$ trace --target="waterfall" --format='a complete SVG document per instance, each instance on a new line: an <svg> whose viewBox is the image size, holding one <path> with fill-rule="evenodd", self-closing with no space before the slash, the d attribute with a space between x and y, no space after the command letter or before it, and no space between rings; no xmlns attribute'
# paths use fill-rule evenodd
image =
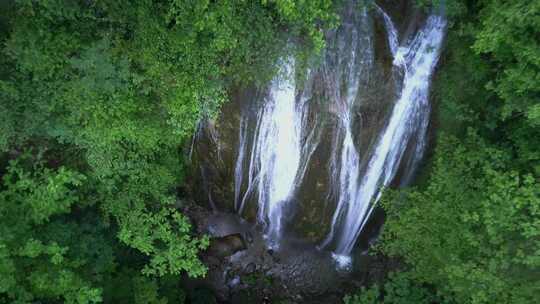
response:
<svg viewBox="0 0 540 304"><path fill-rule="evenodd" d="M259 182L259 221L267 223L266 235L273 247L278 244L282 229L282 217L285 206L293 191L296 174L300 164L300 137L301 127L295 101L295 91L294 84L288 81L281 83L277 81L272 85L269 99L261 114L259 132L257 142L257 151L260 177Z"/></svg>
<svg viewBox="0 0 540 304"><path fill-rule="evenodd" d="M256 221L261 227L269 247L278 249L285 230L298 234L306 233L323 248L332 252L339 265L346 266L351 262L350 255L381 195L381 189L391 185L399 171L399 183L404 186L411 180L425 150L430 111L428 99L430 80L438 59L446 25L445 17L435 14L428 16L412 34L401 38L390 16L376 4L349 0L344 5L340 26L326 33L326 48L317 65L308 65L307 71L294 71L298 67L292 59L282 60L280 75L244 101L240 99L228 113L235 113L240 106L241 115L232 114L233 125L224 120L211 124L200 124L192 143L204 137L215 152L208 155L211 170L200 169L204 187L209 189L208 202L218 209L234 197L233 208L225 207ZM385 39L375 39L378 21L386 31ZM230 176L223 187L216 186L211 178ZM390 60L374 51L387 49L391 56ZM306 76L303 83L298 83L293 75L302 73ZM234 144L222 142L229 138L237 140Z"/></svg>
<svg viewBox="0 0 540 304"><path fill-rule="evenodd" d="M242 199L239 199L240 186L242 182L242 164L244 159L247 122L242 117L239 140L239 150L235 172L235 188L238 212L242 213L244 206L249 195L256 187L258 207L258 221L263 224L265 236L270 247L277 248L282 234L284 214L288 203L291 199L298 181L305 171L305 165L302 165L313 151L303 144L303 131L305 127L305 106L306 98L296 98L296 90L293 78L293 65L288 62L282 67L287 76L283 79L278 77L272 81L269 92L258 114L257 125L254 134L248 177L248 188ZM314 136L311 132L307 140L311 142Z"/></svg>
<svg viewBox="0 0 540 304"><path fill-rule="evenodd" d="M379 138L374 150L371 155L366 172L362 177L354 194L346 193L347 203L338 207L334 214L343 215L337 224L342 227L341 234L337 236L337 246L334 252L338 262L349 262L346 258L351 252L359 235L366 223L373 209L381 194L380 189L390 183L395 175L407 145L413 134L418 133L416 153L420 153L423 149L427 120L429 113L428 95L430 78L438 59L443 38L446 21L442 16L432 14L407 46L397 48L395 58L403 58L403 62L394 60L394 64L403 65L404 77L401 92L391 114L390 119ZM343 146L350 145L345 140Z"/></svg>
<svg viewBox="0 0 540 304"><path fill-rule="evenodd" d="M393 22L386 12L378 6L379 5L374 4L375 7L378 12L382 15L387 32L388 42L391 53L394 58L398 58L396 56L398 49L399 45L398 38L398 34Z"/></svg>
<svg viewBox="0 0 540 304"><path fill-rule="evenodd" d="M342 141L339 147L339 141L334 141L331 165L331 176L333 180L338 180L339 184L334 186L337 191L337 207L332 219L331 231L321 246L326 247L334 237L339 220L348 203L355 198L360 171L360 156L354 144L352 127L353 119L353 108L359 93L361 78L366 76L373 62L373 51L372 34L366 7L362 7L361 14L357 15L354 8L350 9L351 15L347 15L343 22L342 29L334 33L335 36L331 38L337 46L337 51L329 52L325 69L325 81L338 109L337 114L340 124L338 131ZM341 88L345 86L345 91Z"/></svg>
<svg viewBox="0 0 540 304"><path fill-rule="evenodd" d="M240 214L243 209L243 205L242 207L240 200L241 189L243 178L243 164L245 156L246 143L247 131L247 120L243 115L240 120L239 138L238 149L238 154L235 166L235 169L234 173L235 177L234 181L235 191L234 195L235 201L235 208Z"/></svg>

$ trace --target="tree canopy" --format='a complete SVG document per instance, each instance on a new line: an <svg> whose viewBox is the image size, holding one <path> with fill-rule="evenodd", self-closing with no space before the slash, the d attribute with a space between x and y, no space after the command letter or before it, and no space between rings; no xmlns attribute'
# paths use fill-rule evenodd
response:
<svg viewBox="0 0 540 304"><path fill-rule="evenodd" d="M179 287L180 275L200 277L207 271L197 254L209 245L207 237L194 235L187 217L178 211L187 163L183 149L201 118L217 114L233 86L265 83L276 74L279 57L301 56L322 50L324 43L323 31L336 23L335 7L341 1L321 0L225 0L221 1L159 0L9 0L0 2L0 243L0 303L183 303L187 296ZM540 295L540 0L421 1L422 6L445 5L450 27L434 91L436 141L416 187L386 193L382 203L388 216L379 246L380 252L403 262L402 268L383 281L345 298L345 303L476 303L534 303Z"/></svg>
<svg viewBox="0 0 540 304"><path fill-rule="evenodd" d="M446 1L451 23L440 70L435 82L434 99L436 106L435 128L437 129L436 146L425 169L425 175L415 188L397 192L389 190L383 203L388 216L379 248L381 253L404 261L403 270L388 278L387 283L375 285L356 296L349 296L346 303L535 303L540 297L540 124L538 118L540 79L540 1L505 1L501 0L467 1ZM432 1L422 1L429 5Z"/></svg>
<svg viewBox="0 0 540 304"><path fill-rule="evenodd" d="M19 0L0 2L0 147L2 167L2 183L0 190L0 302L27 303L38 301L76 303L120 302L149 303L182 302L183 294L176 292L178 275L201 276L207 271L196 255L209 244L206 238L192 235L189 222L177 209L177 188L183 184L185 160L182 148L202 116L215 114L227 97L227 90L238 83L263 82L274 73L277 58L297 51L289 46L288 39L302 40L305 50L316 51L322 47L322 29L335 22L330 0L302 1L275 0L247 1L235 0L223 1L149 0L125 1L48 0L44 1Z"/></svg>

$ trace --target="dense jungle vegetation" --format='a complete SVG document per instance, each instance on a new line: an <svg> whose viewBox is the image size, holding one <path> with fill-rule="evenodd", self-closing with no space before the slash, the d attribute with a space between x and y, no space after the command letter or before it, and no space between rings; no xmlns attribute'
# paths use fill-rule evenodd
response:
<svg viewBox="0 0 540 304"><path fill-rule="evenodd" d="M289 35L303 37L308 48L321 48L322 26L333 21L330 1L322 0L295 3L290 1L158 1L148 0L132 1L24 0L0 2L0 103L0 139L2 184L0 198L0 303L182 303L184 296L178 284L181 272L194 277L205 275L205 266L198 260L197 252L207 246L208 239L192 237L187 219L175 209L177 189L182 182L185 161L182 149L201 115L215 112L226 98L226 88L236 83L254 81L272 73L273 67L267 65L285 46Z"/></svg>
<svg viewBox="0 0 540 304"><path fill-rule="evenodd" d="M372 303L398 304L414 303L538 303L540 299L540 15L540 1L515 1L487 0L483 1L446 1L451 23L435 86L433 99L436 104L436 145L423 178L417 188L387 195L384 205L388 216L379 250L385 254L401 259L406 265L403 270L390 275L386 283L373 286L359 295L346 297L347 304Z"/></svg>
<svg viewBox="0 0 540 304"><path fill-rule="evenodd" d="M0 303L183 303L188 296L181 286L181 276L202 277L206 269L196 255L209 244L206 237L193 235L187 218L178 211L187 166L185 147L200 117L217 113L231 86L267 81L277 69L272 63L286 52L298 54L317 52L324 46L323 31L339 22L334 11L339 1L323 0L233 0L215 1L165 0L107 1L85 0L9 0L0 2ZM446 0L445 4L450 22L446 44L434 85L436 142L417 187L387 194L383 204L388 216L377 252L402 261L401 269L389 275L386 283L370 286L344 298L346 304L465 303L538 303L540 298L540 0ZM301 41L302 49L296 49L288 43L291 38ZM421 6L440 5L442 1L419 1Z"/></svg>

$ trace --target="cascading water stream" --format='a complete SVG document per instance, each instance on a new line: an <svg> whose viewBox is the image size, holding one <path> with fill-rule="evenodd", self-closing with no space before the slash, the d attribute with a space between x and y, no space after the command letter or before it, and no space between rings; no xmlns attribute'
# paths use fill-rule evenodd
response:
<svg viewBox="0 0 540 304"><path fill-rule="evenodd" d="M337 52L328 54L329 58L325 68L327 88L337 105L340 125L338 131L343 139L340 147L338 142L334 142L331 166L331 178L340 182L336 187L338 198L336 211L332 219L331 230L321 247L327 246L332 240L336 232L339 220L348 203L354 199L360 172L360 155L354 143L352 125L353 121L352 117L354 104L358 96L361 78L366 75L373 62L373 48L367 8L363 7L361 14L355 14L354 8L348 10L353 13L343 21L342 29L334 33L334 40L338 47ZM342 90L343 85L346 89Z"/></svg>
<svg viewBox="0 0 540 304"><path fill-rule="evenodd" d="M216 151L210 155L215 166L201 172L211 205L219 205L232 196L222 196L223 188L210 195L214 187L212 178L224 170L233 177L234 187L225 186L234 194L234 208L238 214L256 219L261 225L269 247L278 249L285 230L297 233L311 233L314 241L323 239L320 247L333 251L334 257L341 266L347 266L352 251L381 194L381 189L391 184L399 172L399 180L402 185L409 181L420 161L425 149L430 110L428 99L430 79L438 59L446 24L444 17L435 14L428 17L409 39L398 37L398 32L389 15L376 5L352 0L345 3L341 26L326 33L327 45L321 66L313 66L306 72L305 83L301 85L295 82L293 60L285 60L281 76L272 81L267 89L243 104L240 119L233 122L240 128L220 129L220 125L205 126L205 135ZM229 145L220 145L227 136L238 140L235 158L230 156ZM392 57L392 66L388 69L386 57L376 54L374 50L387 50L379 44L387 44ZM377 39L377 22L382 22L387 34L386 39ZM333 214L316 209L323 205L336 207ZM306 231L299 229L305 227L303 220L310 225ZM203 136L200 130L194 140ZM328 167L330 178L324 176ZM374 5L375 10L368 10L369 5ZM233 158L232 164L224 163ZM309 163L313 154L315 161ZM299 221L288 221L291 217Z"/></svg>
<svg viewBox="0 0 540 304"><path fill-rule="evenodd" d="M394 24L391 19L385 11L378 6L379 5L374 4L375 7L378 12L382 15L387 33L389 47L392 55L395 59L397 59L396 55L398 51L399 45L397 29L395 28Z"/></svg>
<svg viewBox="0 0 540 304"><path fill-rule="evenodd" d="M316 134L311 131L303 141L303 130L305 130L306 100L304 93L297 99L295 84L292 80L293 69L291 64L285 64L284 69L287 76L283 79L277 78L272 82L269 93L262 108L258 114L257 124L254 136L248 175L248 188L240 201L240 186L242 182L244 155L246 148L246 135L247 121L242 117L239 141L239 149L235 172L235 196L238 213L242 213L247 199L253 190L257 189L258 213L258 221L263 224L265 236L270 247L277 248L282 234L284 214L286 212L287 204L292 198L297 184L305 172L305 164L314 150L312 146L304 143L313 143L316 139Z"/></svg>
<svg viewBox="0 0 540 304"><path fill-rule="evenodd" d="M260 176L258 188L259 197L259 221L267 223L266 235L272 246L277 246L282 231L282 216L285 206L293 191L297 171L299 167L301 151L300 142L301 122L296 108L294 84L290 82L280 83L276 81L272 87L269 101L264 108L260 123L260 129L258 137L256 155L258 155L259 172Z"/></svg>
<svg viewBox="0 0 540 304"><path fill-rule="evenodd" d="M240 214L243 208L240 198L242 182L243 180L243 164L245 156L246 143L247 131L247 119L242 115L240 122L239 138L238 149L238 154L235 166L235 173L234 171L235 177L234 183L235 189L235 208Z"/></svg>
<svg viewBox="0 0 540 304"><path fill-rule="evenodd" d="M419 139L424 145L426 117L429 113L428 94L430 78L438 59L443 38L446 21L441 15L431 15L408 46L398 48L394 58L403 58L403 62L394 60L394 64L402 64L405 72L401 94L395 105L389 120L372 154L365 172L354 195L347 194L350 199L345 206L339 206L335 213L343 215L338 224L342 227L341 234L336 236L337 246L334 252L338 262L350 262L346 257L350 254L360 233L380 196L380 189L390 183L395 175L407 145L413 134L420 133ZM420 152L417 147L416 152Z"/></svg>

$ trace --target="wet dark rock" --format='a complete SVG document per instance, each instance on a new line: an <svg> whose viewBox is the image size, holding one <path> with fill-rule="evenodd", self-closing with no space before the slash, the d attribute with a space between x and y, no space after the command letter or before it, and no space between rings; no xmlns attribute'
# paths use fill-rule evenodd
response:
<svg viewBox="0 0 540 304"><path fill-rule="evenodd" d="M210 215L207 220L205 230L209 235L216 237L221 237L234 234L242 234L242 239L249 231L250 224L235 214L229 213L219 212L215 212Z"/></svg>
<svg viewBox="0 0 540 304"><path fill-rule="evenodd" d="M252 263L249 264L245 267L244 272L248 274L254 273L257 269L256 264Z"/></svg>
<svg viewBox="0 0 540 304"><path fill-rule="evenodd" d="M210 256L222 258L229 256L235 253L247 249L246 244L241 234L237 233L221 237L215 237L210 239L210 244L207 250L206 255Z"/></svg>
<svg viewBox="0 0 540 304"><path fill-rule="evenodd" d="M344 293L357 291L361 286L383 281L388 272L398 268L400 263L378 256L372 256L362 253L366 248L359 249L353 259L354 263L352 271L348 272L337 271L336 265L331 256L331 252L317 249L312 243L291 235L283 239L279 248L272 250L268 250L266 242L257 226L245 221L235 214L225 213L215 213L186 202L182 209L190 217L198 232L212 236L211 247L200 255L208 270L206 278L189 280L188 288L209 288L220 302L237 304L263 303L265 298L272 303L278 300L285 300L289 303L327 304L340 303ZM360 243L366 246L374 240L367 239ZM247 234L251 236L251 243L246 241Z"/></svg>
<svg viewBox="0 0 540 304"><path fill-rule="evenodd" d="M212 212L206 208L192 201L188 201L181 204L177 204L178 208L182 211L183 214L187 216L190 220L195 232L199 235L203 235L207 234L208 222L212 215Z"/></svg>
<svg viewBox="0 0 540 304"><path fill-rule="evenodd" d="M229 288L233 289L234 288L239 285L241 281L240 280L240 276L237 275L233 277L228 283Z"/></svg>
<svg viewBox="0 0 540 304"><path fill-rule="evenodd" d="M246 241L250 244L253 243L253 236L248 230L245 234L245 236L244 236Z"/></svg>
<svg viewBox="0 0 540 304"><path fill-rule="evenodd" d="M415 5L415 1L407 0L376 0L377 5L379 5L392 19L401 37L405 36L405 33L411 25L411 23L417 24L417 22L409 22L412 20L414 21L418 19L417 16L421 11L417 5Z"/></svg>
<svg viewBox="0 0 540 304"><path fill-rule="evenodd" d="M226 301L232 299L234 294L242 293L247 290L273 298L300 299L308 298L327 293L331 291L338 292L339 282L345 278L337 272L329 252L318 251L313 245L297 239L285 239L277 250L268 250L264 238L255 226L249 226L241 220L234 220L235 215L221 213L212 215L206 224L213 227L220 227L220 231L209 229L202 229L207 231L211 230L215 233L236 231L237 233L222 237L213 238L210 248L203 255L203 259L209 266L208 274L204 281L206 286L211 288L221 300ZM251 244L244 241L241 235L246 235L248 230L254 239Z"/></svg>

